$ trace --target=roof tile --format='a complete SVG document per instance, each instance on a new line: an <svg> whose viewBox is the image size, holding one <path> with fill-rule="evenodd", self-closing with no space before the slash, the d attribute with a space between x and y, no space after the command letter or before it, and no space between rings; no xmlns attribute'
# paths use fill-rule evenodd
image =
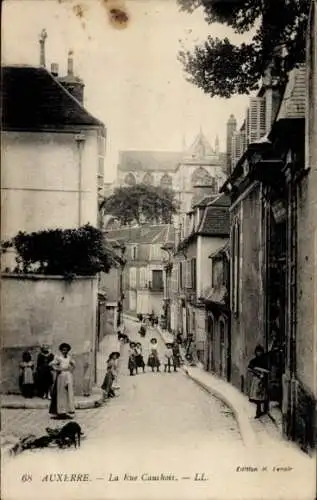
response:
<svg viewBox="0 0 317 500"><path fill-rule="evenodd" d="M2 97L3 117L2 121L4 130L38 130L42 131L48 128L62 128L68 126L95 126L104 127L103 123L88 113L84 107L61 85L56 78L44 68L40 68L23 66L6 66L2 68Z"/></svg>
<svg viewBox="0 0 317 500"><path fill-rule="evenodd" d="M285 90L284 95L278 115L277 120L297 118L305 118L306 94L306 71L305 64L303 64L299 67L294 69L290 72L289 79L288 83Z"/></svg>
<svg viewBox="0 0 317 500"><path fill-rule="evenodd" d="M228 208L224 207L219 207L211 205L208 205L205 210L205 213L199 229L197 234L201 234L213 236L220 236L229 235L230 231L230 223L229 212Z"/></svg>

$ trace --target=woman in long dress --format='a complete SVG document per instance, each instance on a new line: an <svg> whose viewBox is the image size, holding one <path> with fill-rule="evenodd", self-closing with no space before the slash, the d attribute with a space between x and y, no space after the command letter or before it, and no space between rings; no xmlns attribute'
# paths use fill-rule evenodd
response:
<svg viewBox="0 0 317 500"><path fill-rule="evenodd" d="M57 355L51 363L52 368L56 371L56 377L53 388L50 408L49 413L56 416L58 418L71 418L75 412L73 381L73 377L72 373L75 365L74 361L70 355L71 346L67 343L63 343L58 347L62 355Z"/></svg>
<svg viewBox="0 0 317 500"><path fill-rule="evenodd" d="M52 369L50 365L54 358L54 355L50 351L49 347L46 343L41 346L41 350L38 355L37 362L36 378L37 392L38 396L44 399L49 399L53 382Z"/></svg>
<svg viewBox="0 0 317 500"><path fill-rule="evenodd" d="M150 340L150 351L148 359L148 365L152 370L153 373L155 368L158 373L160 370L160 361L158 353L157 341L155 337Z"/></svg>
<svg viewBox="0 0 317 500"><path fill-rule="evenodd" d="M268 367L268 360L263 348L260 344L255 349L255 356L250 362L248 366L248 370L251 374L252 377L251 382L249 398L250 401L256 404L256 413L255 418L258 418L267 413L269 409L268 394L267 387L268 389L268 376L269 372Z"/></svg>

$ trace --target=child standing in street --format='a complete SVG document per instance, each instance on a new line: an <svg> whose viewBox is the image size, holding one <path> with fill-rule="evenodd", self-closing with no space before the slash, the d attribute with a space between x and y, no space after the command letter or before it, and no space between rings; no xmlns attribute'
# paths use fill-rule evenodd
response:
<svg viewBox="0 0 317 500"><path fill-rule="evenodd" d="M135 351L136 346L135 342L130 342L130 346L128 354L129 355L128 362L128 367L130 374L130 376L133 376L135 371L137 375L136 355L136 349Z"/></svg>
<svg viewBox="0 0 317 500"><path fill-rule="evenodd" d="M179 368L181 363L181 359L179 343L176 340L172 345L173 356L174 370L176 373L177 369L178 368Z"/></svg>
<svg viewBox="0 0 317 500"><path fill-rule="evenodd" d="M164 355L164 372L168 371L168 373L171 373L171 366L174 366L174 372L175 370L176 372L175 367L173 352L172 348L173 344L167 342L166 345L166 347Z"/></svg>
<svg viewBox="0 0 317 500"><path fill-rule="evenodd" d="M150 352L148 360L148 366L151 367L153 373L155 368L158 373L160 370L160 362L158 354L158 349L157 342L156 338L152 338L150 341Z"/></svg>
<svg viewBox="0 0 317 500"><path fill-rule="evenodd" d="M22 361L20 364L20 368L19 383L21 392L24 398L33 398L34 394L34 364L31 355L28 351L24 351L22 355Z"/></svg>
<svg viewBox="0 0 317 500"><path fill-rule="evenodd" d="M110 354L110 355L107 362L107 369L105 377L103 383L101 387L104 393L104 398L105 400L111 397L114 397L115 395L113 387L113 384L116 378L117 372L117 361L120 356L119 352L114 352Z"/></svg>
<svg viewBox="0 0 317 500"><path fill-rule="evenodd" d="M142 347L141 343L139 341L137 344L136 342L135 353L136 371L137 374L138 372L138 368L142 368L144 374L145 370L145 363L143 358Z"/></svg>

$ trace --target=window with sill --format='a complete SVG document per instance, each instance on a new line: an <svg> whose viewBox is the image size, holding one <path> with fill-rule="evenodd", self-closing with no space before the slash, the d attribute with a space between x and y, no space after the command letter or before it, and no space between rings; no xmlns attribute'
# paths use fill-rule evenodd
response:
<svg viewBox="0 0 317 500"><path fill-rule="evenodd" d="M152 270L152 275L151 288L154 290L163 290L164 288L163 275L163 271L161 270Z"/></svg>
<svg viewBox="0 0 317 500"><path fill-rule="evenodd" d="M192 275L191 260L187 260L185 263L186 274L185 277L185 286L187 289L191 289L192 287Z"/></svg>
<svg viewBox="0 0 317 500"><path fill-rule="evenodd" d="M131 267L129 271L129 274L130 288L135 288L136 286L136 269L135 267Z"/></svg>
<svg viewBox="0 0 317 500"><path fill-rule="evenodd" d="M141 267L139 271L139 279L140 287L142 288L146 288L147 280L147 271L146 267Z"/></svg>

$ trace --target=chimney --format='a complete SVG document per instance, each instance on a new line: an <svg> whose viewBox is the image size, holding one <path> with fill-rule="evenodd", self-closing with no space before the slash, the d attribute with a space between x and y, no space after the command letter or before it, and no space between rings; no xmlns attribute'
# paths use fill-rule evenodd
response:
<svg viewBox="0 0 317 500"><path fill-rule="evenodd" d="M73 76L74 74L74 65L73 56L73 52L71 49L68 53L67 68L67 72L68 76Z"/></svg>
<svg viewBox="0 0 317 500"><path fill-rule="evenodd" d="M51 73L54 77L58 77L58 72L59 68L57 63L52 63L51 66Z"/></svg>
<svg viewBox="0 0 317 500"><path fill-rule="evenodd" d="M67 66L67 76L59 78L60 83L72 94L79 103L83 105L84 101L84 84L82 80L78 77L74 75L74 65L73 52L71 49L68 53Z"/></svg>
<svg viewBox="0 0 317 500"><path fill-rule="evenodd" d="M43 29L40 34L39 38L40 48L40 67L46 68L45 55L45 42L47 38L47 33L45 29Z"/></svg>

